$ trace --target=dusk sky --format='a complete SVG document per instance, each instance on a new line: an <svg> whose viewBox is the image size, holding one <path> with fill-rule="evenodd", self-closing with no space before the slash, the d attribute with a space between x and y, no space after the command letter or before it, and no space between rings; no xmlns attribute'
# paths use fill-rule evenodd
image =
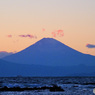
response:
<svg viewBox="0 0 95 95"><path fill-rule="evenodd" d="M95 0L0 0L0 44L0 51L15 52L21 51L22 50L36 42L41 39L45 37L55 38L56 39L69 46L70 47L75 49L83 53L94 55L95 55Z"/></svg>

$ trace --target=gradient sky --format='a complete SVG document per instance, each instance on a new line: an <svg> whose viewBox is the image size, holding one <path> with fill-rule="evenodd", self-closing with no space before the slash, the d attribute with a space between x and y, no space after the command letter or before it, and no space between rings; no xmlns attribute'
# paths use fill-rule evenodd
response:
<svg viewBox="0 0 95 95"><path fill-rule="evenodd" d="M95 0L0 0L0 45L0 51L14 52L16 51L17 52L22 50L31 45L37 41L44 37L52 37L73 48L79 51L84 53L89 54L95 55L95 48L89 48L85 45L92 44L90 45L95 45ZM64 36L60 36L58 35L55 37L53 37L52 33L56 33L57 30L63 30L64 34ZM26 34L32 35L32 38L28 37L21 37L21 35L28 35Z"/></svg>

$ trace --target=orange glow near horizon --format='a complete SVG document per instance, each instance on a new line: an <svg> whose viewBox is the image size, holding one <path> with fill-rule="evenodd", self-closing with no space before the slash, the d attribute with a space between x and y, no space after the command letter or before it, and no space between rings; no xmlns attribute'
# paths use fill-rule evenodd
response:
<svg viewBox="0 0 95 95"><path fill-rule="evenodd" d="M76 0L78 1L72 0L46 0L48 1L42 0L37 1L31 0L1 0L0 3L0 10L1 8L0 17L0 51L14 52L18 52L33 44L39 40L45 37L48 37L53 38L69 46L70 47L75 49L83 53L88 54L95 55L95 48L93 48L91 49L86 47L87 42L88 43L91 44L95 44L95 0ZM29 35L26 37L20 37L17 35ZM28 38L31 37L32 39Z"/></svg>

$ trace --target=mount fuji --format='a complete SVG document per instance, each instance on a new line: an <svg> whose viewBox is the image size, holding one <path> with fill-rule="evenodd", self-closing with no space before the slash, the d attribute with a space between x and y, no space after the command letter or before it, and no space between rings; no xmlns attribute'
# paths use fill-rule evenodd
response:
<svg viewBox="0 0 95 95"><path fill-rule="evenodd" d="M42 39L29 47L15 54L13 54L9 56L4 57L3 60L15 63L26 64L42 65L47 66L81 66L79 65L84 66L95 66L95 56L90 55L86 54L84 54L73 49L68 46L67 46L64 44L52 38L44 38Z"/></svg>

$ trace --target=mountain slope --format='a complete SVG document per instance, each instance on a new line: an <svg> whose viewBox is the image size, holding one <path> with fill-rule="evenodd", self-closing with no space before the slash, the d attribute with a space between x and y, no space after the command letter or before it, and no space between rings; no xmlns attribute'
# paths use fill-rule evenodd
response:
<svg viewBox="0 0 95 95"><path fill-rule="evenodd" d="M86 65L95 65L95 56L93 56L81 53L71 48L56 40L52 38L44 38L42 39L36 43L25 49L20 52L17 53L6 57L4 58L3 59L7 61L16 63L29 64L41 65L52 66L66 66L81 65L79 64Z"/></svg>

